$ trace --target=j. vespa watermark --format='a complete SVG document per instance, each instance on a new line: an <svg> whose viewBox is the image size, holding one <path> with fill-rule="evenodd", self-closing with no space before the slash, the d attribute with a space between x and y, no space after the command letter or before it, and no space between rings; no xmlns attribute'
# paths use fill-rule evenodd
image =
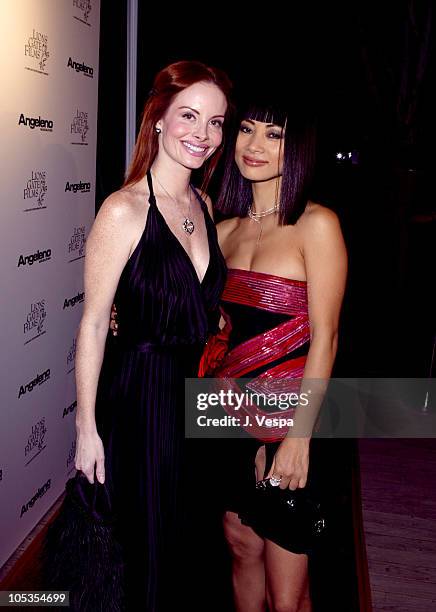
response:
<svg viewBox="0 0 436 612"><path fill-rule="evenodd" d="M314 379L295 380L273 379L213 378L196 379L190 378L185 381L185 436L205 438L252 436L262 439L280 439L287 435L294 437L379 438L436 437L436 378L333 378L328 380Z"/></svg>
<svg viewBox="0 0 436 612"><path fill-rule="evenodd" d="M196 419L198 427L253 427L253 419L259 427L293 427L294 421L290 414L277 415L275 411L282 411L287 413L298 406L308 406L310 391L299 393L276 393L238 392L231 389L222 389L217 392L206 392L198 393L196 399L196 408L200 413ZM247 406L262 406L263 410L274 411L270 416L264 413L242 414ZM220 417L211 417L203 413L212 408L220 407L225 408L226 414Z"/></svg>

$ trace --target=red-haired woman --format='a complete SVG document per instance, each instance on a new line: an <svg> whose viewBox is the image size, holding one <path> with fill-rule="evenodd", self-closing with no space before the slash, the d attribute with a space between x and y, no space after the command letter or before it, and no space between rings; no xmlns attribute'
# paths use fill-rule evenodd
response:
<svg viewBox="0 0 436 612"><path fill-rule="evenodd" d="M72 609L85 610L140 610L167 610L180 582L186 545L181 539L184 510L182 500L184 429L184 378L197 375L199 361L208 336L218 330L219 304L227 270L218 245L211 204L204 192L223 148L223 124L228 114L230 83L225 73L197 62L183 61L164 68L156 77L144 109L142 123L127 178L122 188L109 196L99 210L87 242L85 265L85 306L79 329L76 362L77 402L77 440L75 466L79 471L68 483L66 502L46 541L50 584L69 590ZM115 301L122 334L118 337L107 336L111 305ZM202 168L204 178L200 194L191 183L191 171ZM122 571L126 572L127 602L122 603Z"/></svg>

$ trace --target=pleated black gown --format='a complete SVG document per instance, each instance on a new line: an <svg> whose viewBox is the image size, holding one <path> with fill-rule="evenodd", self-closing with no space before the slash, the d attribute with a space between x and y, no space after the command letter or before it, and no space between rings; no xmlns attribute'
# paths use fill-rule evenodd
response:
<svg viewBox="0 0 436 612"><path fill-rule="evenodd" d="M105 460L108 484L113 491L114 507L118 515L119 538L125 549L128 603L133 610L166 610L177 589L177 578L182 579L178 588L183 588L182 568L186 554L186 504L184 498L185 483L184 384L185 377L197 377L199 358L209 335L218 332L219 302L226 278L226 265L218 245L216 230L205 203L194 190L203 211L207 230L210 258L204 278L200 281L187 253L170 229L157 206L149 173L150 204L145 229L139 242L122 273L115 296L119 321L120 337L109 339L99 384L95 419L105 447Z"/></svg>
<svg viewBox="0 0 436 612"><path fill-rule="evenodd" d="M144 230L139 242L122 272L115 295L120 333L116 338L108 334L96 398L96 424L105 449L105 487L111 502L111 516L115 516L114 535L121 546L125 570L127 603L125 609L129 611L159 612L171 609L175 598L188 605L189 586L186 582L186 554L190 536L185 529L187 521L192 524L184 494L186 479L186 442L184 436L184 377L196 377L200 358L209 335L218 331L220 297L226 279L226 266L217 241L216 229L205 204L195 189L195 194L203 211L207 230L210 258L204 278L200 281L187 253L169 227L157 206L149 173L150 205ZM118 602L109 602L110 610L119 610ZM83 577L83 585L95 578L90 574ZM97 584L97 590L105 586ZM97 593L93 601L99 601Z"/></svg>

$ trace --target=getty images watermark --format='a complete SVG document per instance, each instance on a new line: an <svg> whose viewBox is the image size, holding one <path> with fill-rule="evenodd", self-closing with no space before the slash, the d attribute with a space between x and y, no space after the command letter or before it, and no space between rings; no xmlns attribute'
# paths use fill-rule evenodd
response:
<svg viewBox="0 0 436 612"><path fill-rule="evenodd" d="M189 438L228 438L252 436L264 440L279 440L287 436L303 437L307 436L318 437L356 438L369 437L405 438L412 437L436 438L436 383L434 378L368 379L335 378L329 380L309 379L220 379L206 378L202 379L186 379L185 390L185 435Z"/></svg>
<svg viewBox="0 0 436 612"><path fill-rule="evenodd" d="M275 408L284 412L299 406L305 407L309 405L310 391L299 393L292 392L288 393L270 394L255 392L237 392L232 389L221 389L217 392L201 392L197 394L196 409L200 412L219 407L225 408L227 413L220 417L210 417L205 414L199 414L196 419L197 425L201 427L252 427L252 419L245 411L246 407L253 404L270 408ZM266 413L254 413L253 417L257 425L261 427L279 427L288 428L293 426L295 420L290 416L276 415L270 416Z"/></svg>

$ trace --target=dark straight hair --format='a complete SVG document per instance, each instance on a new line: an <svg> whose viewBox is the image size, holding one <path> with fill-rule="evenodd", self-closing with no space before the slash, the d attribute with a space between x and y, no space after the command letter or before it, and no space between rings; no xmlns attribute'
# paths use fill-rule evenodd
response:
<svg viewBox="0 0 436 612"><path fill-rule="evenodd" d="M245 217L253 200L251 182L242 176L235 162L235 148L241 122L245 119L274 124L285 128L283 170L279 202L279 223L283 225L295 224L305 208L307 203L315 168L316 148L316 117L309 104L305 108L302 103L258 99L242 105L234 120L225 153L222 184L215 207L225 216Z"/></svg>

